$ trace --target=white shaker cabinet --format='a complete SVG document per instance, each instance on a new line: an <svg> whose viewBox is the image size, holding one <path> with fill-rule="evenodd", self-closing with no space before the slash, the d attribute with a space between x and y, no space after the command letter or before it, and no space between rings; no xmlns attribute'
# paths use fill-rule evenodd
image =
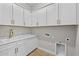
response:
<svg viewBox="0 0 79 59"><path fill-rule="evenodd" d="M17 44L16 51L17 49L17 56L25 56L24 51L25 53L24 48L25 48L24 41L25 40L20 40L22 41L18 41Z"/></svg>
<svg viewBox="0 0 79 59"><path fill-rule="evenodd" d="M15 4L13 4L13 15L14 25L23 26L24 25L23 14L23 8L19 6L18 6Z"/></svg>
<svg viewBox="0 0 79 59"><path fill-rule="evenodd" d="M17 54L16 44L15 46L11 46L9 49L10 56L16 56Z"/></svg>
<svg viewBox="0 0 79 59"><path fill-rule="evenodd" d="M0 48L0 56L9 56L9 48L5 47L6 48L1 50Z"/></svg>
<svg viewBox="0 0 79 59"><path fill-rule="evenodd" d="M38 39L36 37L32 37L30 38L26 38L22 40L16 41L11 43L11 42L7 44L3 45L0 45L0 56L25 56L29 54L31 52L38 47Z"/></svg>
<svg viewBox="0 0 79 59"><path fill-rule="evenodd" d="M61 24L64 25L69 25L76 24L76 4L74 3L60 3L59 6L59 19Z"/></svg>
<svg viewBox="0 0 79 59"><path fill-rule="evenodd" d="M12 4L8 3L0 3L0 24L3 25L11 25L12 15Z"/></svg>
<svg viewBox="0 0 79 59"><path fill-rule="evenodd" d="M10 56L16 56L17 54L17 48L16 50L17 46L17 43L15 42L11 43L10 43L8 47L9 47L9 52Z"/></svg>
<svg viewBox="0 0 79 59"><path fill-rule="evenodd" d="M46 8L43 8L39 10L38 9L37 13L38 25L41 26L46 26L47 21L46 20Z"/></svg>
<svg viewBox="0 0 79 59"><path fill-rule="evenodd" d="M18 45L16 49L17 51L17 56L25 56L24 51L24 44L19 44L21 45Z"/></svg>
<svg viewBox="0 0 79 59"><path fill-rule="evenodd" d="M38 47L38 39L34 37L35 38L29 38L24 41L25 42L24 45L25 49L24 47L25 53L27 55L36 48Z"/></svg>
<svg viewBox="0 0 79 59"><path fill-rule="evenodd" d="M29 52L33 51L34 49L38 47L38 39L35 37L31 38L28 39L29 44L28 42L29 46L27 47L29 48Z"/></svg>
<svg viewBox="0 0 79 59"><path fill-rule="evenodd" d="M31 16L32 22L32 26L38 26L39 24L37 17L38 15L37 11L34 12L33 11Z"/></svg>
<svg viewBox="0 0 79 59"><path fill-rule="evenodd" d="M25 26L31 26L31 12L24 9L24 20L25 24L24 22Z"/></svg>
<svg viewBox="0 0 79 59"><path fill-rule="evenodd" d="M16 47L17 49L16 42L12 43L3 45L0 46L0 56L16 56L17 55L17 51Z"/></svg>
<svg viewBox="0 0 79 59"><path fill-rule="evenodd" d="M58 4L53 4L47 7L47 25L57 25L58 15Z"/></svg>
<svg viewBox="0 0 79 59"><path fill-rule="evenodd" d="M9 50L10 56L24 56L24 47L23 40L21 41L15 42L10 44L10 46Z"/></svg>

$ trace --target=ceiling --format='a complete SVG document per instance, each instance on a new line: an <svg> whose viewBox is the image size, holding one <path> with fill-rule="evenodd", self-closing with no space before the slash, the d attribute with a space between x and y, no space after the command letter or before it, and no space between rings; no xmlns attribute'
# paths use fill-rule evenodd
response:
<svg viewBox="0 0 79 59"><path fill-rule="evenodd" d="M49 5L54 3L15 3L18 5L28 10L33 10L31 11L39 10L39 9Z"/></svg>

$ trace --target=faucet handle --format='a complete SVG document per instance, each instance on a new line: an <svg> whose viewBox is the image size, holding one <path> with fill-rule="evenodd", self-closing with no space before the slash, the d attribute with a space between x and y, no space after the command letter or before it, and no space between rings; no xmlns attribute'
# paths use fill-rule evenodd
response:
<svg viewBox="0 0 79 59"><path fill-rule="evenodd" d="M9 32L9 38L12 38L14 33L13 34L13 29L10 29Z"/></svg>

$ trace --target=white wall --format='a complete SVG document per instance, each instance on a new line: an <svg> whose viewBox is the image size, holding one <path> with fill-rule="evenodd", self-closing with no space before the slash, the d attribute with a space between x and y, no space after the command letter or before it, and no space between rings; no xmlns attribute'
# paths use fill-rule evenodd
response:
<svg viewBox="0 0 79 59"><path fill-rule="evenodd" d="M53 27L49 26L51 27L44 27L32 28L32 33L37 35L39 38L39 47L43 48L49 51L55 52L55 48L54 50L55 46L55 43L60 41L64 43L67 43L68 47L67 48L68 52L67 50L67 55L73 55L74 54L75 44L76 36L77 32L76 34L77 30L77 26L59 26ZM51 35L48 37L44 34L48 33ZM69 38L71 40L68 41L65 39ZM70 48L71 49L68 48L69 46ZM71 51L71 52L70 53L70 51Z"/></svg>
<svg viewBox="0 0 79 59"><path fill-rule="evenodd" d="M14 32L15 36L18 35L22 34L20 35L24 34L31 33L30 29L29 28L21 27L17 27L5 26L0 26L0 38L4 38L2 37L6 38L9 37L9 31L10 29L14 29Z"/></svg>

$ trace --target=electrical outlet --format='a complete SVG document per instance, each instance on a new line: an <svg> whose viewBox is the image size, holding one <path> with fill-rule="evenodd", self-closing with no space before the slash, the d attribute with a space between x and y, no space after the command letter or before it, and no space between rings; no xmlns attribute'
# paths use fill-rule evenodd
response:
<svg viewBox="0 0 79 59"><path fill-rule="evenodd" d="M50 38L50 33L46 33L45 32L44 37L49 38Z"/></svg>
<svg viewBox="0 0 79 59"><path fill-rule="evenodd" d="M71 40L69 39L71 38L67 38L67 41Z"/></svg>
<svg viewBox="0 0 79 59"><path fill-rule="evenodd" d="M44 35L49 36L51 35L47 33Z"/></svg>

